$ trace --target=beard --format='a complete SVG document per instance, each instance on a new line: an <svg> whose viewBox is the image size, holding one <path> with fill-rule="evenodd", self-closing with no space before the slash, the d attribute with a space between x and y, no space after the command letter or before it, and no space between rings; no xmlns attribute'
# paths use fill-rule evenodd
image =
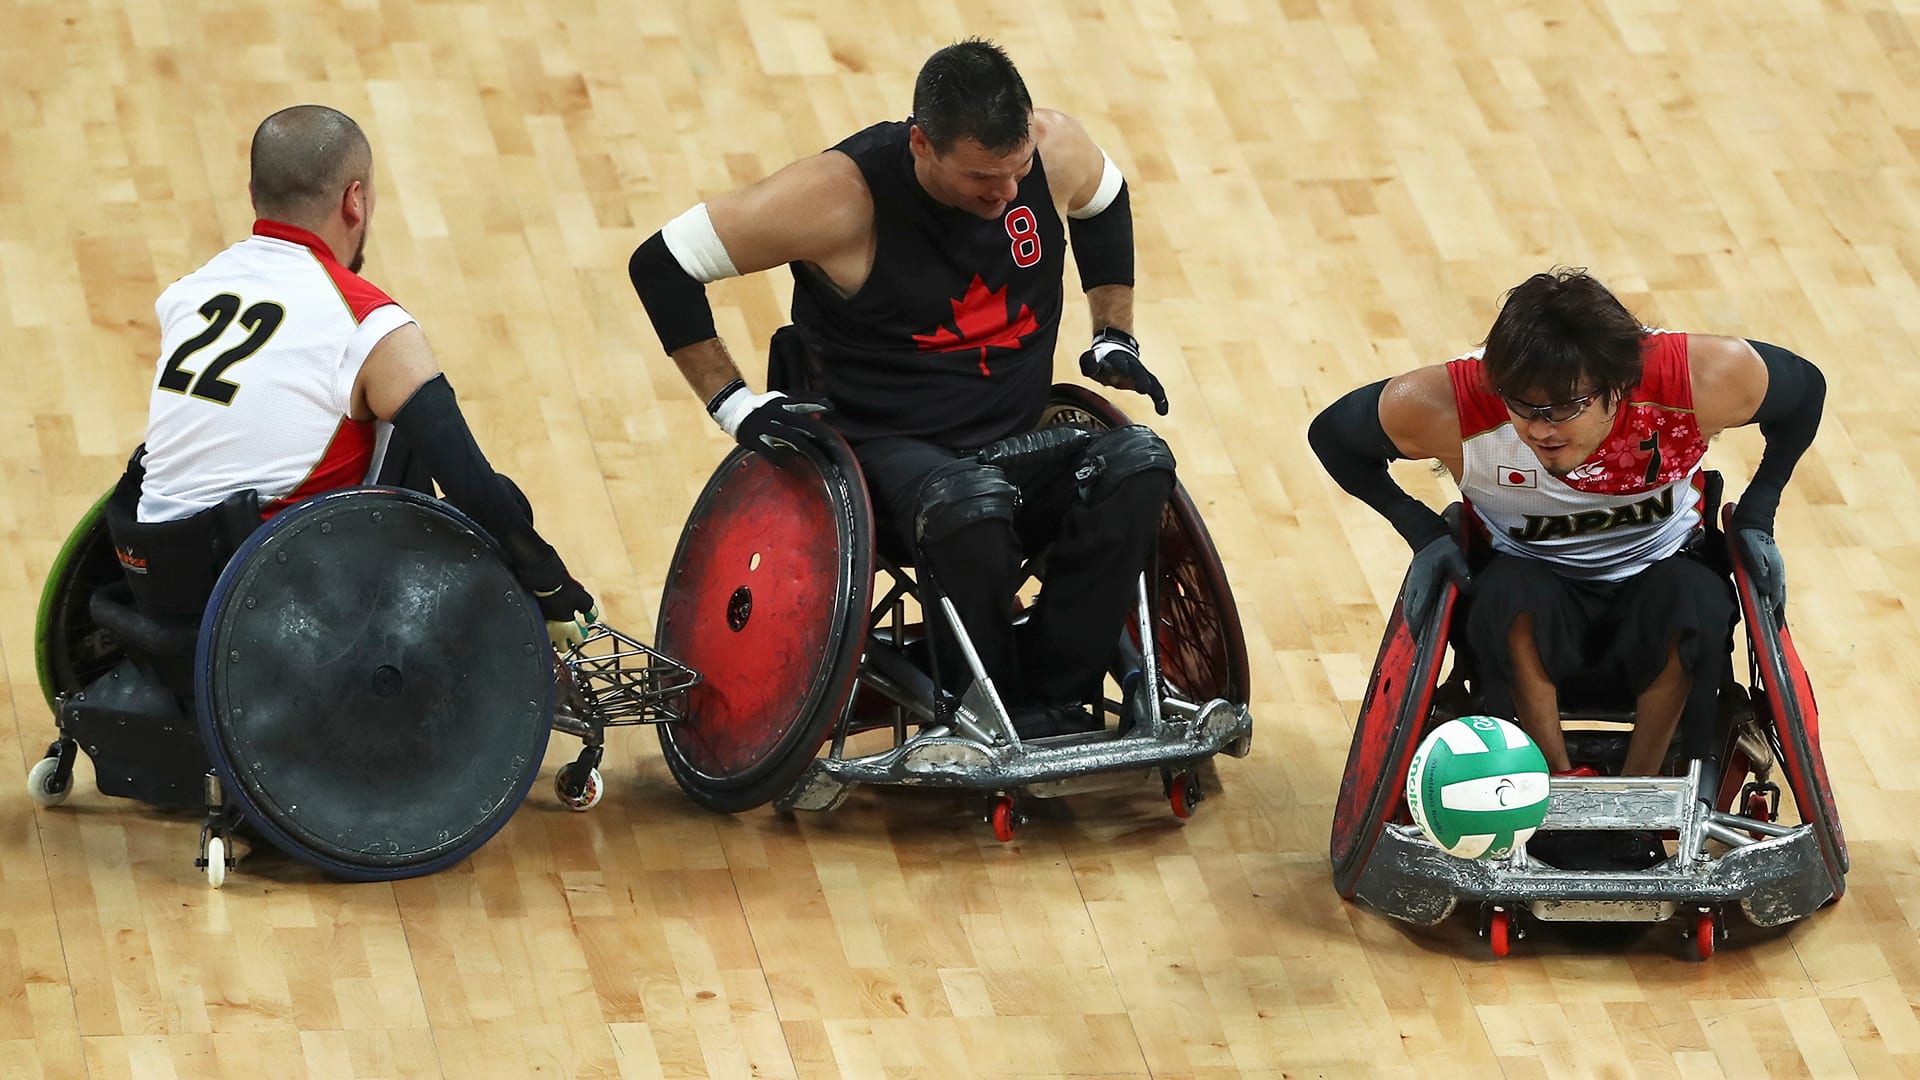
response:
<svg viewBox="0 0 1920 1080"><path fill-rule="evenodd" d="M350 272L358 274L364 265L365 257L366 238L363 234L352 257L347 264L347 268Z"/></svg>

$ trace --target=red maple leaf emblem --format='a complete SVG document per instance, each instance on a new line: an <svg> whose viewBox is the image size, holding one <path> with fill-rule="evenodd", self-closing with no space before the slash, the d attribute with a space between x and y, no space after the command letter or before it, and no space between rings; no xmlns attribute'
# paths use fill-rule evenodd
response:
<svg viewBox="0 0 1920 1080"><path fill-rule="evenodd" d="M988 348L1020 348L1022 337L1039 329L1028 307L1022 304L1017 315L1010 319L1007 312L1006 289L988 290L979 274L975 275L962 298L952 301L954 331L941 324L930 334L912 336L920 351L955 352L978 348L980 369L983 375L991 375L986 362Z"/></svg>

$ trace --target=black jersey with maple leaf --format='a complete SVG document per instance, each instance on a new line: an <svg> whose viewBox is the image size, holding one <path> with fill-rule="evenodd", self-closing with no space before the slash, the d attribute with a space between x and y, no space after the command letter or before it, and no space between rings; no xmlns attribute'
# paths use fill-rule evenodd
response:
<svg viewBox="0 0 1920 1080"><path fill-rule="evenodd" d="M847 296L813 266L795 262L792 316L834 407L828 419L854 442L885 436L914 436L956 449L972 449L1035 426L1046 401L1061 310L1065 236L1039 155L1000 218L989 220L936 202L915 179L906 121L872 125L833 147L858 164L874 200L876 245L873 267L861 289Z"/></svg>

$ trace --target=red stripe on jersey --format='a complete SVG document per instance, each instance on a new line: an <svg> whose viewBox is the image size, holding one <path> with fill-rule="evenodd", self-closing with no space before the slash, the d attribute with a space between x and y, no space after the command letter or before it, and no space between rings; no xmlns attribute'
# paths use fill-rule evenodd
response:
<svg viewBox="0 0 1920 1080"><path fill-rule="evenodd" d="M1447 367L1458 414L1461 438L1466 440L1508 422L1509 415L1505 406L1487 385L1484 363L1478 358L1464 357L1448 362Z"/></svg>
<svg viewBox="0 0 1920 1080"><path fill-rule="evenodd" d="M343 416L322 456L305 478L289 493L264 505L260 513L264 521L280 511L309 496L362 483L371 464L375 440L375 426L373 421L357 421Z"/></svg>
<svg viewBox="0 0 1920 1080"><path fill-rule="evenodd" d="M311 249L346 303L356 323L363 322L370 313L394 302L387 294L338 262L325 241L310 231L288 224L267 219L257 219L253 226L254 234L300 244Z"/></svg>
<svg viewBox="0 0 1920 1080"><path fill-rule="evenodd" d="M1628 396L1628 401L1645 402L1673 408L1692 410L1693 406L1691 387L1688 338L1684 333L1648 334L1643 340L1642 351L1643 372L1639 385Z"/></svg>

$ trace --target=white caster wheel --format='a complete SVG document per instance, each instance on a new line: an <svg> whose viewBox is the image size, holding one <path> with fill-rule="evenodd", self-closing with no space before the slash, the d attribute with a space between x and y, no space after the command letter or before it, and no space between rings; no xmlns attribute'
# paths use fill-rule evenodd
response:
<svg viewBox="0 0 1920 1080"><path fill-rule="evenodd" d="M210 886L215 889L219 889L225 881L227 869L227 848L225 839L216 835L208 840L206 856L207 861L206 872Z"/></svg>
<svg viewBox="0 0 1920 1080"><path fill-rule="evenodd" d="M604 791L601 775L596 768L589 768L586 784L578 796L570 796L568 791L573 777L577 775L578 763L571 763L562 767L556 775L555 784L556 796L563 805L576 812L587 812L599 803Z"/></svg>
<svg viewBox="0 0 1920 1080"><path fill-rule="evenodd" d="M71 791L72 783L71 772L67 776L64 782L56 782L60 759L53 757L45 757L32 766L27 777L28 792L32 801L41 806L55 806L64 802Z"/></svg>

